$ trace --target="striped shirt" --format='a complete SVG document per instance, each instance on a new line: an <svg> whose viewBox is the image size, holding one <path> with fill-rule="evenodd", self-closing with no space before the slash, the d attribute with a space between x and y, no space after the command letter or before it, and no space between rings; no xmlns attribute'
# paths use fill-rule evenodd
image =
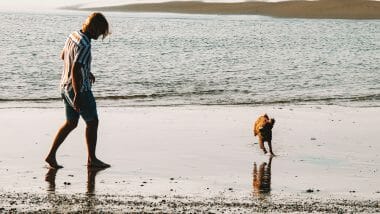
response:
<svg viewBox="0 0 380 214"><path fill-rule="evenodd" d="M65 92L71 91L73 87L72 84L72 70L74 63L78 63L82 65L81 68L82 82L80 92L87 91L91 91L91 83L89 77L91 66L91 42L90 38L80 31L76 31L71 33L67 39L63 48L61 57L64 62L64 66L61 79L61 90Z"/></svg>

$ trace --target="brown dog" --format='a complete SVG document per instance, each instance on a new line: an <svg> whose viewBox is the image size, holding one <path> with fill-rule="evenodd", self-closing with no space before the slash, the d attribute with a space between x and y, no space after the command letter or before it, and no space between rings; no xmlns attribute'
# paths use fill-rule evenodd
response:
<svg viewBox="0 0 380 214"><path fill-rule="evenodd" d="M259 117L255 123L253 128L254 136L258 136L259 144L260 147L264 152L266 155L267 151L264 146L264 142L266 141L268 142L270 154L274 156L274 154L272 150L272 143L271 145L272 137L272 129L275 122L274 118L272 118L270 119L267 114L264 115Z"/></svg>

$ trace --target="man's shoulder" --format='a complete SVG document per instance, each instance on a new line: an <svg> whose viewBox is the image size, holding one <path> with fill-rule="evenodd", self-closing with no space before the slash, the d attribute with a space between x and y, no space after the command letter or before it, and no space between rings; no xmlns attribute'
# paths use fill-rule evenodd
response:
<svg viewBox="0 0 380 214"><path fill-rule="evenodd" d="M72 41L78 45L78 46L87 48L91 46L90 40L82 33L79 31L76 31L72 32L69 36L69 37Z"/></svg>

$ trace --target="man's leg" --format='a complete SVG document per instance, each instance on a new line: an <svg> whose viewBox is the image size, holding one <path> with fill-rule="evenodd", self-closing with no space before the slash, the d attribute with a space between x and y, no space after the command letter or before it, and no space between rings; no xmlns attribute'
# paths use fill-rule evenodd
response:
<svg viewBox="0 0 380 214"><path fill-rule="evenodd" d="M96 153L97 133L99 121L98 118L93 119L93 120L86 122L86 140L88 151L88 167L105 168L110 167L110 165L103 162L98 159L97 160Z"/></svg>
<svg viewBox="0 0 380 214"><path fill-rule="evenodd" d="M45 160L52 168L62 168L62 166L57 164L56 157L56 153L59 147L64 141L71 131L75 129L77 127L78 121L79 120L75 119L73 120L67 120L64 124L58 131L53 142L53 144L49 153Z"/></svg>

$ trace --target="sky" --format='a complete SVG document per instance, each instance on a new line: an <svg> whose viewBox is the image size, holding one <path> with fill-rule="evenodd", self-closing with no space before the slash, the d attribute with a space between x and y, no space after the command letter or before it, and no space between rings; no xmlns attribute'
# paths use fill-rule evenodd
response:
<svg viewBox="0 0 380 214"><path fill-rule="evenodd" d="M61 6L77 4L75 3L79 2L85 2L87 1L79 0L63 0L65 1L59 0L0 0L0 10L4 11L9 10L43 10L54 9Z"/></svg>
<svg viewBox="0 0 380 214"><path fill-rule="evenodd" d="M139 3L156 2L171 1L169 0L0 0L0 11L9 11L40 10L47 10L56 9L60 7L67 6L82 4L88 7L101 6L114 5L118 5L130 3ZM205 0L208 2L240 2L245 0ZM276 1L274 0L265 0L268 1Z"/></svg>

